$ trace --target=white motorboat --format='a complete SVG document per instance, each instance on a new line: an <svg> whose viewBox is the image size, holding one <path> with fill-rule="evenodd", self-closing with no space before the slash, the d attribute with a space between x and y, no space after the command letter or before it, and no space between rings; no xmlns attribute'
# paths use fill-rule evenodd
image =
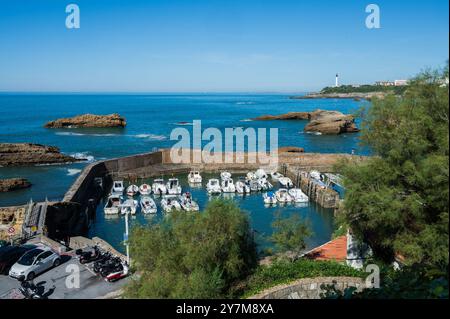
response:
<svg viewBox="0 0 450 319"><path fill-rule="evenodd" d="M145 196L146 195L150 195L152 191L152 189L150 185L146 184L142 184L139 188L139 192L140 194Z"/></svg>
<svg viewBox="0 0 450 319"><path fill-rule="evenodd" d="M288 192L291 197L292 197L294 202L297 203L305 203L309 201L309 199L307 195L303 193L301 189L297 188L292 188L291 190L290 188Z"/></svg>
<svg viewBox="0 0 450 319"><path fill-rule="evenodd" d="M289 196L288 190L284 188L280 188L279 190L275 192L275 194L277 201L281 203L285 203L292 202L292 198L290 194Z"/></svg>
<svg viewBox="0 0 450 319"><path fill-rule="evenodd" d="M315 179L320 181L321 179L321 175L319 171L313 170L309 172L309 174L311 178Z"/></svg>
<svg viewBox="0 0 450 319"><path fill-rule="evenodd" d="M180 204L183 210L184 209L186 211L199 211L199 205L192 199L192 195L188 192L185 193L179 197Z"/></svg>
<svg viewBox="0 0 450 319"><path fill-rule="evenodd" d="M220 176L221 180L223 180L230 179L232 175L231 174L231 173L224 171L226 172L221 172Z"/></svg>
<svg viewBox="0 0 450 319"><path fill-rule="evenodd" d="M246 194L250 193L250 189L249 185L246 184L245 178L240 178L235 184L235 186L237 193L242 194Z"/></svg>
<svg viewBox="0 0 450 319"><path fill-rule="evenodd" d="M291 179L287 177L283 177L279 178L279 184L280 184L282 188L290 188L294 187L294 185Z"/></svg>
<svg viewBox="0 0 450 319"><path fill-rule="evenodd" d="M167 189L167 194L172 195L181 195L182 191L178 178L170 178L167 183L166 185Z"/></svg>
<svg viewBox="0 0 450 319"><path fill-rule="evenodd" d="M252 193L253 192L257 192L261 190L261 187L258 181L259 180L254 179L250 179L249 181L248 179L248 185Z"/></svg>
<svg viewBox="0 0 450 319"><path fill-rule="evenodd" d="M116 195L110 195L108 198L104 208L104 214L107 215L117 215L119 212L119 208L121 203L121 199L120 195L114 194Z"/></svg>
<svg viewBox="0 0 450 319"><path fill-rule="evenodd" d="M188 175L188 182L192 184L201 183L202 183L202 177L199 172L200 171L190 171Z"/></svg>
<svg viewBox="0 0 450 319"><path fill-rule="evenodd" d="M284 175L278 172L272 172L271 175L272 180L276 182L278 182L280 178L284 177Z"/></svg>
<svg viewBox="0 0 450 319"><path fill-rule="evenodd" d="M113 184L111 191L111 195L122 195L124 191L124 185L123 181L114 181Z"/></svg>
<svg viewBox="0 0 450 319"><path fill-rule="evenodd" d="M149 196L143 196L142 198L141 196L140 203L141 211L145 214L156 214L157 212L157 206L154 200Z"/></svg>
<svg viewBox="0 0 450 319"><path fill-rule="evenodd" d="M275 193L273 192L266 192L268 193L264 193L263 196L264 203L268 205L273 205L277 203L277 199Z"/></svg>
<svg viewBox="0 0 450 319"><path fill-rule="evenodd" d="M137 208L138 204L138 201L131 198L128 198L120 205L121 209L121 214L124 215L128 213L132 214L130 215L135 215L136 213Z"/></svg>
<svg viewBox="0 0 450 319"><path fill-rule="evenodd" d="M218 179L210 179L207 184L206 187L208 194L220 194L222 190L221 189L220 183Z"/></svg>
<svg viewBox="0 0 450 319"><path fill-rule="evenodd" d="M271 190L273 187L273 185L264 178L260 178L259 180L258 178L258 183L261 189L264 190Z"/></svg>
<svg viewBox="0 0 450 319"><path fill-rule="evenodd" d="M254 172L248 172L246 176L248 180L252 180L257 179L257 178Z"/></svg>
<svg viewBox="0 0 450 319"><path fill-rule="evenodd" d="M256 170L256 172L254 173L257 179L267 179L268 176L267 175L265 171L266 170L259 168L261 169Z"/></svg>
<svg viewBox="0 0 450 319"><path fill-rule="evenodd" d="M135 196L139 191L139 187L137 185L131 184L133 185L129 185L126 190L127 195L131 197Z"/></svg>
<svg viewBox="0 0 450 319"><path fill-rule="evenodd" d="M235 193L236 191L236 189L233 180L230 178L226 178L228 179L223 179L221 182L221 188L223 193Z"/></svg>
<svg viewBox="0 0 450 319"><path fill-rule="evenodd" d="M181 210L181 206L176 197L172 196L165 196L161 201L161 205L164 212L171 212L177 210Z"/></svg>
<svg viewBox="0 0 450 319"><path fill-rule="evenodd" d="M152 185L152 190L153 194L158 195L164 195L167 193L167 189L166 187L163 179L155 179Z"/></svg>

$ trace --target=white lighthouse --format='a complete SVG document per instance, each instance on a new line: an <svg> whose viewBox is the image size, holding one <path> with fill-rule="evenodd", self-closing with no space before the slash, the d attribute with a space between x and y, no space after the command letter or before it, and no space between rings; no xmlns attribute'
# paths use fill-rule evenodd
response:
<svg viewBox="0 0 450 319"><path fill-rule="evenodd" d="M339 85L339 76L340 75L336 74L335 83L335 87L338 87Z"/></svg>

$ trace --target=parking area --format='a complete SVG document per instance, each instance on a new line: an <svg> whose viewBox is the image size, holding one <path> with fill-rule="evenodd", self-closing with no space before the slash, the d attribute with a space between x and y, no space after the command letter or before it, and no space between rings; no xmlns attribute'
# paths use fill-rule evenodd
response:
<svg viewBox="0 0 450 319"><path fill-rule="evenodd" d="M72 254L64 254L62 259L62 263L58 267L52 268L36 277L33 281L39 288L39 292L44 298L55 299L85 299L102 298L118 290L126 284L129 279L125 278L113 283L107 282L99 275L95 274L91 268L93 264L81 264ZM22 299L23 297L19 291L20 284L18 280L4 275L0 275L0 299Z"/></svg>

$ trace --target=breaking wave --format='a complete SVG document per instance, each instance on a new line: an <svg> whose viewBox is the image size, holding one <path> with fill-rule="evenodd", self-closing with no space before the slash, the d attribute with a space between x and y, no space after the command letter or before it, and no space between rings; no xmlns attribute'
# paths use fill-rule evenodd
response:
<svg viewBox="0 0 450 319"><path fill-rule="evenodd" d="M79 169L67 169L67 176L73 176L78 174L83 170Z"/></svg>
<svg viewBox="0 0 450 319"><path fill-rule="evenodd" d="M163 135L149 134L136 134L138 135L134 135L134 137L143 139L156 140L166 140L167 138L167 137Z"/></svg>

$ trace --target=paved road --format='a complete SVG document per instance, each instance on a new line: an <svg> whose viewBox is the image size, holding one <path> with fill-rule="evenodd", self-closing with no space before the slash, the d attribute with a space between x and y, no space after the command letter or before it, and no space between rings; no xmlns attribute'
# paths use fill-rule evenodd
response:
<svg viewBox="0 0 450 319"><path fill-rule="evenodd" d="M90 265L83 265L79 263L77 259L70 256L65 256L67 261L55 268L51 269L35 278L34 283L41 287L40 292L46 297L52 299L90 299L102 297L121 288L128 281L128 277L113 283L106 282L101 276L97 275L90 269ZM17 280L0 274L0 299L16 299L23 298L18 290L20 285ZM73 287L76 282L74 269L79 270L79 287Z"/></svg>

